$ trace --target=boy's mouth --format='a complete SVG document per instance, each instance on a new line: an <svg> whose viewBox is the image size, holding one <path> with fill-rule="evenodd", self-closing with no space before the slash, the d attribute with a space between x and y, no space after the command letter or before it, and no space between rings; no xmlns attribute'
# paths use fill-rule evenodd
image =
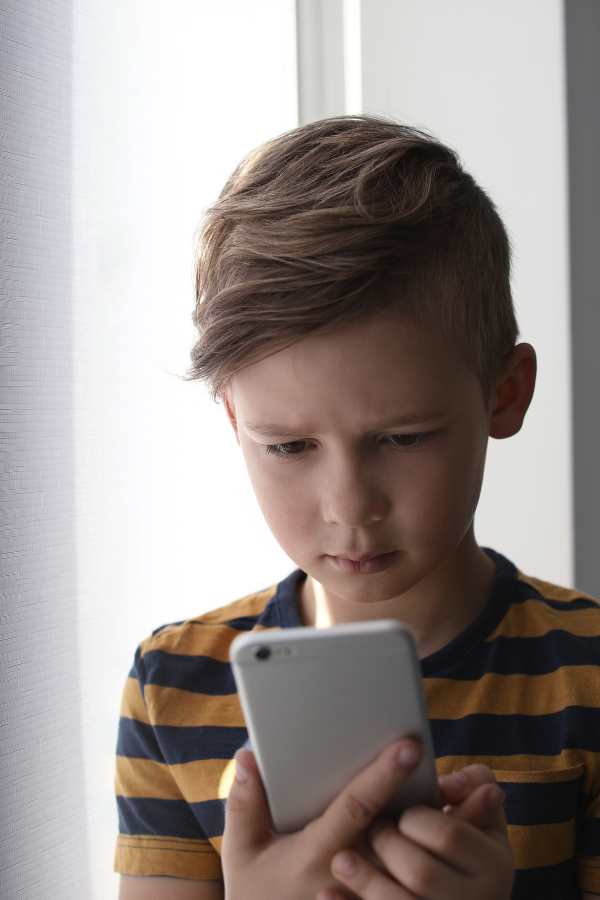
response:
<svg viewBox="0 0 600 900"><path fill-rule="evenodd" d="M330 557L338 569L345 574L350 574L354 575L359 574L375 574L383 571L391 565L397 554L397 550L389 552L375 555L365 558L360 558L362 554L356 554L354 558L349 556L330 556Z"/></svg>

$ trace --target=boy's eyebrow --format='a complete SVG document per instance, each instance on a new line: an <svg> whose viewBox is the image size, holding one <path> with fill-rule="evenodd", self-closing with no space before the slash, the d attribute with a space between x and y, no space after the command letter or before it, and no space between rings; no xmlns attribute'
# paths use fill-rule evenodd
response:
<svg viewBox="0 0 600 900"><path fill-rule="evenodd" d="M308 430L303 432L297 432L290 430L284 426L276 425L278 424L260 423L254 424L247 422L243 422L244 427L249 431L253 433L260 434L264 436L272 436L272 437L284 435L292 437L299 437L308 433Z"/></svg>
<svg viewBox="0 0 600 900"><path fill-rule="evenodd" d="M420 410L398 415L392 419L388 419L388 424L382 424L374 425L371 430L378 431L400 426L410 426L442 417L444 414L444 410ZM309 427L302 431L295 431L284 425L273 423L252 423L243 421L243 425L250 432L266 436L275 437L284 435L290 437L304 437L315 429Z"/></svg>

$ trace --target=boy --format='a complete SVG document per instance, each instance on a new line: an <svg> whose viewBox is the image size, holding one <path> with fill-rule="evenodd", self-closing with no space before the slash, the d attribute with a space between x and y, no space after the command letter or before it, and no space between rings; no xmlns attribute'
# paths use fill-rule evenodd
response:
<svg viewBox="0 0 600 900"><path fill-rule="evenodd" d="M279 585L185 623L160 629L142 644L125 690L119 739L117 778L121 824L116 866L122 874L121 898L209 900L226 894L227 900L361 897L365 900L524 900L590 897L600 894L600 734L597 701L600 610L591 598L523 576L501 555L478 548L472 531L489 437L506 438L518 432L534 391L535 355L529 344L519 344L510 293L508 240L494 206L446 147L414 129L365 116L313 122L263 146L242 163L207 216L199 244L196 321L199 332L190 377L206 379L222 402L240 444L259 503L274 536L300 568ZM393 745L351 782L324 814L296 835L272 836L269 815L228 664L229 644L240 631L391 617L408 622L415 632L422 664L445 810L409 809L397 825L376 819L387 798L418 761L421 748L409 740Z"/></svg>

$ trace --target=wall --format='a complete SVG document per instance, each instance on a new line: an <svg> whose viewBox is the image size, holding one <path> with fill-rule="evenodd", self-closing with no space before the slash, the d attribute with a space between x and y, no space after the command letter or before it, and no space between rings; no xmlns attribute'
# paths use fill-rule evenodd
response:
<svg viewBox="0 0 600 900"><path fill-rule="evenodd" d="M567 155L563 8L560 0L462 0L457 4L440 0L362 0L362 85L364 110L425 127L458 150L467 167L496 203L510 233L514 250L514 295L523 339L533 343L538 353L539 373L535 398L521 433L507 441L490 441L486 476L476 522L477 540L508 555L524 571L567 586L573 583L573 534L571 448L571 377L567 195Z"/></svg>
<svg viewBox="0 0 600 900"><path fill-rule="evenodd" d="M600 456L600 356L598 349L600 330L600 170L598 164L600 156L600 4L596 0L567 0L565 12L568 102L570 233L571 263L571 313L573 352L573 399L575 574L577 586L600 598L600 477L597 473Z"/></svg>

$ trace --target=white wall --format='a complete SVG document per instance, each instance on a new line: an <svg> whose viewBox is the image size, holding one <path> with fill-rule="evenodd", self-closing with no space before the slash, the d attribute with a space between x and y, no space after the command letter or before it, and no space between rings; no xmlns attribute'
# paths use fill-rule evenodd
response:
<svg viewBox="0 0 600 900"><path fill-rule="evenodd" d="M514 249L514 291L522 339L532 342L538 351L539 377L535 398L522 432L511 440L490 442L487 471L476 521L478 541L508 555L524 572L569 586L573 580L567 199L566 128L562 2L555 0L362 0L362 86L364 111L390 116L404 122L426 127L458 150L468 169L495 201L511 236Z"/></svg>

